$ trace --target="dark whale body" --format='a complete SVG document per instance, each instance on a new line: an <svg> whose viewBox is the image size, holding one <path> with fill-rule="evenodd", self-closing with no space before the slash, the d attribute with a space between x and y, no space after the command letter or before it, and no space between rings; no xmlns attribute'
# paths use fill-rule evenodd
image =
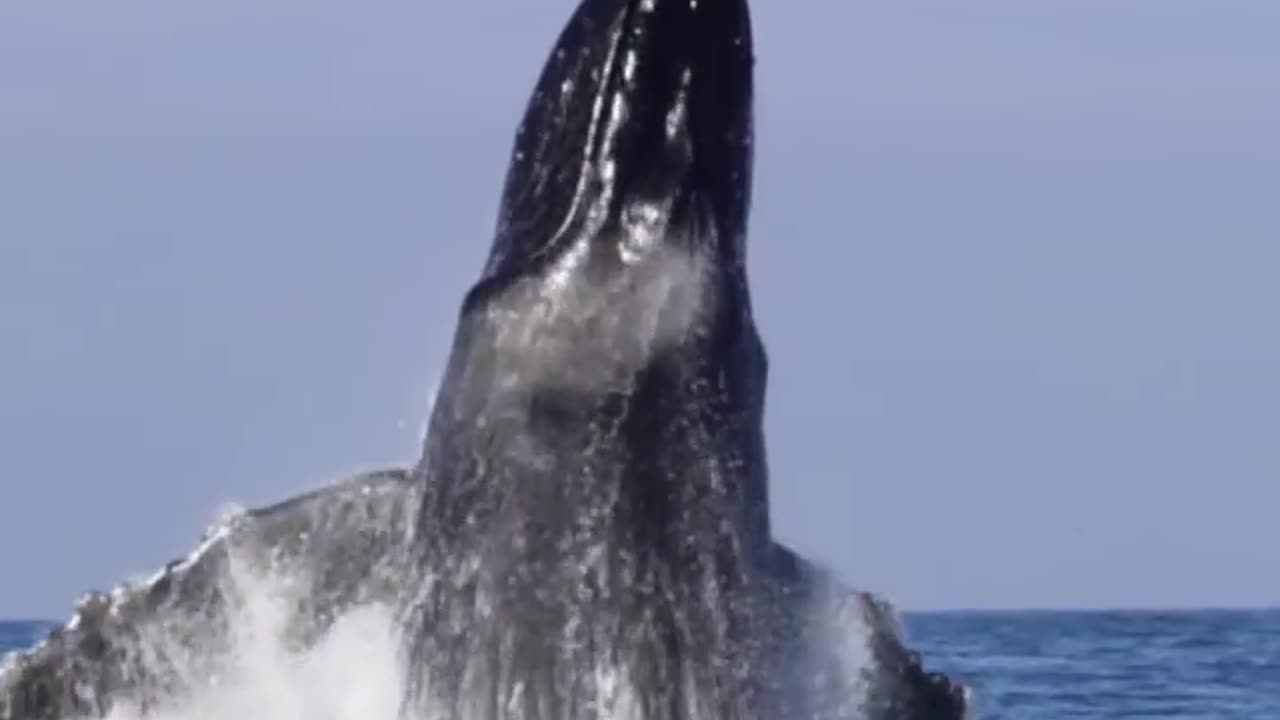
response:
<svg viewBox="0 0 1280 720"><path fill-rule="evenodd" d="M423 459L415 471L425 491L413 545L417 565L428 573L409 635L414 701L446 718L549 720L628 716L650 720L845 717L845 711L820 703L858 693L853 687L816 689L810 677L790 678L799 653L812 662L816 643L794 646L808 618L818 612L801 562L771 541L763 425L767 359L752 317L746 267L746 237L752 161L752 39L746 0L582 0L549 56L518 129L491 252L482 276L465 297L444 381L430 423ZM857 718L879 703L890 718L914 696L938 709L920 717L957 717L964 700L945 683L918 675L902 647L884 633L873 651L890 670L864 683ZM882 625L881 608L863 604L859 619Z"/></svg>
<svg viewBox="0 0 1280 720"><path fill-rule="evenodd" d="M751 167L752 47L746 0L582 0L545 65L518 131L489 262L464 301L445 377L435 403L422 459L414 468L364 475L221 523L197 551L146 581L87 597L68 624L0 670L0 720L102 715L122 704L154 708L200 689L228 651L237 614L236 568L295 579L287 641L301 651L311 646L348 610L375 603L394 607L405 617L407 715L426 720L570 720L610 717L640 720L939 719L964 718L969 703L964 687L922 668L887 603L848 589L771 539L763 429L766 359L752 316L745 264Z"/></svg>
<svg viewBox="0 0 1280 720"><path fill-rule="evenodd" d="M751 318L743 255L750 163L751 44L745 4L588 0L580 5L550 56L519 129L488 265L466 299L419 469L425 494L415 539L422 567L432 569L414 638L414 669L444 717L564 719L611 716L629 702L643 718L743 717L762 700L751 676L762 609L755 592L768 557L769 536L762 420L766 358Z"/></svg>

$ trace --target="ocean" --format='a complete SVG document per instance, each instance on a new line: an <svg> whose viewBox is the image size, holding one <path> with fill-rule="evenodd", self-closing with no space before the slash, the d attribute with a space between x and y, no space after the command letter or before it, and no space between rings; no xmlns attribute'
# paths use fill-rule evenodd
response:
<svg viewBox="0 0 1280 720"><path fill-rule="evenodd" d="M1280 720L1280 610L1238 611L1193 611L912 613L903 617L913 645L925 656L930 667L949 672L971 684L977 694L979 720L1039 720L1160 718L1170 720ZM38 622L0 622L0 652L25 647L39 638L53 624Z"/></svg>

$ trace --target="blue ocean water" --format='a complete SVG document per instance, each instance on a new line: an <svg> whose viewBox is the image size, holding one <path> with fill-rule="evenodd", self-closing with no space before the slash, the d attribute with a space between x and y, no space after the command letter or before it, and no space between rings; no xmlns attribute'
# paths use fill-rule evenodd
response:
<svg viewBox="0 0 1280 720"><path fill-rule="evenodd" d="M1038 720L1159 718L1171 720L1280 720L1280 610L1252 611L998 612L907 614L904 619L913 644L926 657L930 666L954 674L976 688L981 720ZM53 624L36 622L0 622L0 652L26 646L38 639Z"/></svg>
<svg viewBox="0 0 1280 720"><path fill-rule="evenodd" d="M988 720L1036 720L1158 718L1173 720L1280 720L1280 610L1252 611L1210 611L1018 612L920 614L904 617L911 640L932 665L956 675L975 688L979 702L978 717Z"/></svg>

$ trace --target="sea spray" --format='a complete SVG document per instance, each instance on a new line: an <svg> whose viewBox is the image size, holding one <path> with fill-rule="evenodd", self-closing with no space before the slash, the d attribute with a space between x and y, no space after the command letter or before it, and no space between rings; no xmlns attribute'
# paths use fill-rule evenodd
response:
<svg viewBox="0 0 1280 720"><path fill-rule="evenodd" d="M176 658L187 661L172 668L185 680L185 689L170 697L157 697L148 709L128 702L116 706L108 716L109 720L396 720L402 692L398 659L399 638L395 609L381 604L354 608L337 618L314 645L301 650L290 640L298 579L254 573L242 567L228 576L236 599L228 615L229 636L206 638L209 646L166 647L171 636L165 633L138 646L140 650L173 666Z"/></svg>

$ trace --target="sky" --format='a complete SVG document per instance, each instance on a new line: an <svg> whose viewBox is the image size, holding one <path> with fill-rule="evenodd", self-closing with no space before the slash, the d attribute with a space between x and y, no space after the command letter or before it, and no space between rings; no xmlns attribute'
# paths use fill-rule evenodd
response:
<svg viewBox="0 0 1280 720"><path fill-rule="evenodd" d="M749 263L758 322L771 358L767 426L775 533L783 541L906 609L1280 605L1274 550L1280 546L1280 132L1280 4L1273 1L1093 0L880 3L756 1L757 153ZM77 597L183 556L226 504L266 504L363 470L414 461L429 401L447 353L462 294L478 273L488 247L512 133L535 77L572 4L569 0L454 2L391 0L120 0L108 4L13 1L0 8L0 617L65 617Z"/></svg>

